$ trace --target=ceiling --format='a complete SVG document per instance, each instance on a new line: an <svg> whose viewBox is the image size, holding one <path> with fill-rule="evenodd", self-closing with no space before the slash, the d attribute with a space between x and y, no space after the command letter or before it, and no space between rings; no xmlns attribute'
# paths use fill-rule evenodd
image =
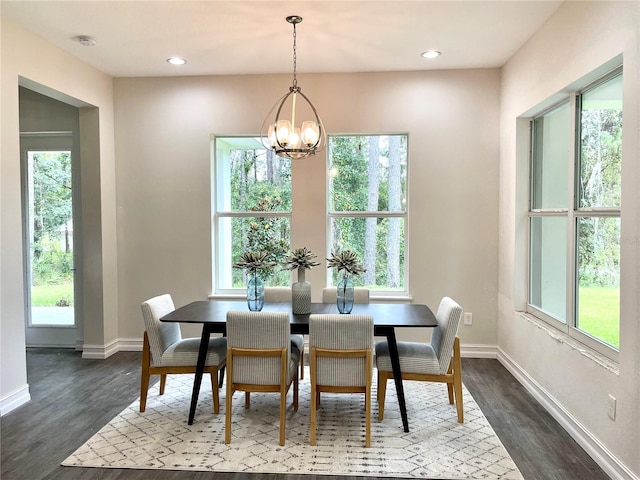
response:
<svg viewBox="0 0 640 480"><path fill-rule="evenodd" d="M118 77L287 73L292 71L293 28L284 18L290 15L302 16L304 21L297 26L297 69L299 73L340 72L407 71L439 69L486 68L501 67L561 5L562 1L429 1L411 0L374 1L356 0L334 1L315 0L311 1L189 1L185 0L109 1L25 1L1 0L1 14L107 74ZM95 37L96 46L85 47L72 39L80 34ZM430 49L442 50L442 56L432 60L423 59L419 53ZM165 62L169 56L182 56L189 63L178 67Z"/></svg>

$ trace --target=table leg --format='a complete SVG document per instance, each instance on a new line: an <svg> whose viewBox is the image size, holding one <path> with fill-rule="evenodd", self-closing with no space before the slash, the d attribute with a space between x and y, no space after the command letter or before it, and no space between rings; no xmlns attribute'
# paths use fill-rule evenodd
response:
<svg viewBox="0 0 640 480"><path fill-rule="evenodd" d="M189 426L193 424L201 383L204 371L210 336L210 330L205 322L203 328L195 375L188 421Z"/></svg>
<svg viewBox="0 0 640 480"><path fill-rule="evenodd" d="M401 414L404 430L405 432L409 432L409 428L402 379L396 339L394 329L390 328L386 333L392 367L396 389L397 396Z"/></svg>

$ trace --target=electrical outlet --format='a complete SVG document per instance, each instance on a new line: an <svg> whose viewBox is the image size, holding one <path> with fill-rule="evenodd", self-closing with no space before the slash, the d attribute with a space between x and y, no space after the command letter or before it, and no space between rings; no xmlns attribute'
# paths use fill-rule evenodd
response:
<svg viewBox="0 0 640 480"><path fill-rule="evenodd" d="M463 319L464 325L472 325L473 320L472 317L472 313L470 312L465 312L464 315Z"/></svg>
<svg viewBox="0 0 640 480"><path fill-rule="evenodd" d="M608 397L608 409L607 413L610 419L615 420L616 414L616 398L609 394Z"/></svg>

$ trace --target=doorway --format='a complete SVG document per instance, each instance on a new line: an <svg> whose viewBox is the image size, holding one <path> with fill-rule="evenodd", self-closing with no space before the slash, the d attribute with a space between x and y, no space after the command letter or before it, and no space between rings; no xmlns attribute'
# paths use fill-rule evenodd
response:
<svg viewBox="0 0 640 480"><path fill-rule="evenodd" d="M21 143L24 213L25 289L25 316L26 346L31 347L75 348L77 340L75 288L73 183L73 136L71 132L47 132L39 133L21 134Z"/></svg>

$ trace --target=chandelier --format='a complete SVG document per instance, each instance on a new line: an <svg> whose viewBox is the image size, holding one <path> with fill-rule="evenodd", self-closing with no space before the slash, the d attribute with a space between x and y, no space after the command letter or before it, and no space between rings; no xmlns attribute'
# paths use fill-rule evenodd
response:
<svg viewBox="0 0 640 480"><path fill-rule="evenodd" d="M326 142L326 136L324 128L316 109L297 84L296 69L297 63L296 50L296 25L302 22L302 16L287 16L286 21L293 25L293 82L287 93L277 101L266 117L261 129L261 142L265 147L274 151L277 156L285 158L296 159L311 157L324 149ZM305 120L298 126L295 119L302 115L306 115ZM285 117L290 110L290 118ZM267 133L265 137L265 128Z"/></svg>

